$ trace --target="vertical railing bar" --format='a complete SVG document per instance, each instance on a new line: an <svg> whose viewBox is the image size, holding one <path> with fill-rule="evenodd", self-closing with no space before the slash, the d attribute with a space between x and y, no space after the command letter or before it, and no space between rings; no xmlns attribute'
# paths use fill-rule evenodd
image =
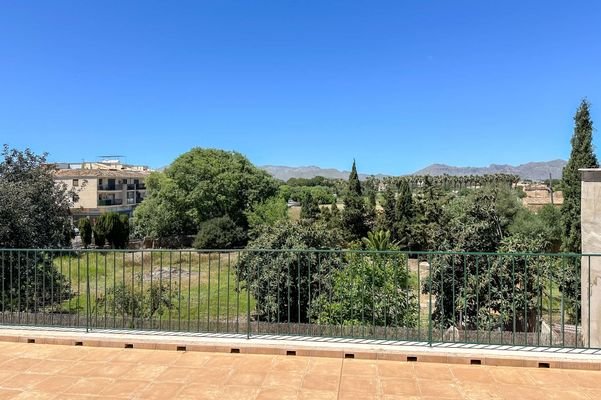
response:
<svg viewBox="0 0 601 400"><path fill-rule="evenodd" d="M108 271L107 266L106 253L101 253L103 258L104 264L104 300L105 298L104 305L104 329L108 328L107 327L107 277Z"/></svg>
<svg viewBox="0 0 601 400"><path fill-rule="evenodd" d="M202 253L197 252L198 260L198 276L197 297L197 332L200 332L200 324L201 316L200 312L201 300L201 274L202 266L201 268L202 262Z"/></svg>
<svg viewBox="0 0 601 400"><path fill-rule="evenodd" d="M588 305L587 306L588 316L587 327L588 331L586 348L591 348L591 263L590 265L591 259L589 254L587 266L588 270L587 291L588 292L587 301ZM577 279L581 276L579 275Z"/></svg>
<svg viewBox="0 0 601 400"><path fill-rule="evenodd" d="M189 333L191 329L191 286L192 264L192 252L188 250L188 303L187 308L188 308L187 312L188 316L188 325L187 329Z"/></svg>
<svg viewBox="0 0 601 400"><path fill-rule="evenodd" d="M179 271L178 278L178 331L181 331L181 303L182 281L182 252L180 249L179 254L179 258L178 267Z"/></svg>
<svg viewBox="0 0 601 400"><path fill-rule="evenodd" d="M452 340L453 344L456 340L455 334L456 330L457 320L456 322L457 313L455 308L456 306L455 280L456 276L455 270L456 260L456 254L452 254L452 259L451 263L452 267L451 273L452 279L452 311L453 319Z"/></svg>
<svg viewBox="0 0 601 400"><path fill-rule="evenodd" d="M253 271L247 271L246 279L247 301L247 340L250 340L251 336L251 330L250 313L250 309L251 305L250 298L251 287L250 286L250 275ZM238 261L240 258L240 250L238 253ZM279 307L278 308L278 314L279 312ZM279 302L278 305L279 306Z"/></svg>
<svg viewBox="0 0 601 400"><path fill-rule="evenodd" d="M564 291L566 291L561 288L565 288L565 278L566 260L563 256L561 260L562 268L561 266L562 272L561 271L562 276L561 281L562 282L562 286L560 286L561 296L561 305L560 303L561 311L561 318L562 340L562 347L565 347L565 312Z"/></svg>
<svg viewBox="0 0 601 400"><path fill-rule="evenodd" d="M207 253L208 259L208 275L207 296L207 332L210 332L210 305L211 283L211 262L212 254L213 253L209 252Z"/></svg>
<svg viewBox="0 0 601 400"><path fill-rule="evenodd" d="M94 326L94 327L98 327L98 274L98 268L99 270L98 261L98 252L94 252L95 258L95 278L96 276L95 283L94 304L95 319Z"/></svg>
<svg viewBox="0 0 601 400"><path fill-rule="evenodd" d="M476 344L480 344L479 338L480 326L480 319L479 312L480 308L479 295L480 290L479 271L479 256L477 255L476 254L475 259L476 277L475 281L476 291L476 310L475 308L476 315Z"/></svg>
<svg viewBox="0 0 601 400"><path fill-rule="evenodd" d="M221 289L221 252L217 252L218 257L217 276L217 321L216 332L220 332L221 325L220 316L220 305L221 299L220 301Z"/></svg>
<svg viewBox="0 0 601 400"><path fill-rule="evenodd" d="M163 251L160 251L159 254L159 298L162 298L163 294L163 288L162 281L164 269L163 266ZM159 313L159 322L158 320L159 331L162 330L162 313ZM170 300L171 302L171 297Z"/></svg>
<svg viewBox="0 0 601 400"><path fill-rule="evenodd" d="M239 334L239 327L240 305L240 281L239 276L240 278L239 264L237 264L236 271L236 297L237 295L236 303L236 333ZM235 260L239 261L239 257Z"/></svg>
<svg viewBox="0 0 601 400"><path fill-rule="evenodd" d="M226 332L230 333L229 332L229 324L230 292L230 275L231 271L230 258L230 254L228 251L227 256L227 260L228 264L227 269L227 280L226 311Z"/></svg>
<svg viewBox="0 0 601 400"><path fill-rule="evenodd" d="M432 259L430 253L428 256L428 264L429 286L429 303L428 320L429 318L428 325L429 332L428 335L428 342L430 347L432 347L432 328L433 330L432 323L432 283L433 279L432 268Z"/></svg>

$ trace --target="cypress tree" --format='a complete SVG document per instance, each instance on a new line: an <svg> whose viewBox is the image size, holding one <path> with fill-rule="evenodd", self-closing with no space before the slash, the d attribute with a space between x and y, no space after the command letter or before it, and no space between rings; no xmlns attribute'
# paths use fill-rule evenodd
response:
<svg viewBox="0 0 601 400"><path fill-rule="evenodd" d="M386 187L384 194L383 215L384 219L382 229L388 231L393 231L393 227L396 220L396 195L391 182Z"/></svg>
<svg viewBox="0 0 601 400"><path fill-rule="evenodd" d="M409 248L411 243L410 228L414 218L413 202L412 193L408 183L404 180L399 181L399 192L395 202L394 217L394 223L392 231L394 239L400 244L402 248Z"/></svg>
<svg viewBox="0 0 601 400"><path fill-rule="evenodd" d="M563 170L563 176L562 174L564 202L561 209L562 239L562 251L568 252L581 253L581 203L581 177L578 169L585 168L599 168L598 160L593 152L592 140L593 126L589 111L590 104L585 98L578 109L574 118L575 123L574 132L570 142L572 147L569 160Z"/></svg>
<svg viewBox="0 0 601 400"><path fill-rule="evenodd" d="M562 242L561 250L565 252L581 253L581 183L580 168L598 168L599 164L593 151L592 140L593 125L590 117L588 100L583 99L574 117L575 125L571 143L572 147L570 157L563 171L562 177L564 200L561 210L561 227L562 233L561 238ZM564 281L560 287L561 292L565 295L568 301L568 314L573 318L577 318L580 313L581 285L581 278L579 272L579 260L572 260L567 263L569 268Z"/></svg>
<svg viewBox="0 0 601 400"><path fill-rule="evenodd" d="M301 208L300 218L306 220L315 220L318 216L320 212L319 206L316 200L309 191L307 192L303 200Z"/></svg>
<svg viewBox="0 0 601 400"><path fill-rule="evenodd" d="M366 209L364 200L362 196L362 191L361 184L358 177L355 161L354 160L351 172L349 176L348 189L344 202L345 207L342 212L342 223L343 233L346 239L350 241L357 240L365 237L369 229L366 220Z"/></svg>

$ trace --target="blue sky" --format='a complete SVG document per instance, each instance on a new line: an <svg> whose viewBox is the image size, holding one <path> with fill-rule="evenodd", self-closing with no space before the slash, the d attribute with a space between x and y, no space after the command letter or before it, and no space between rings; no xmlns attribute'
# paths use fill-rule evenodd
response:
<svg viewBox="0 0 601 400"><path fill-rule="evenodd" d="M356 157L360 172L406 174L435 162L464 166L549 160L568 157L573 114L583 96L592 101L592 114L598 128L601 122L601 2L595 1L328 1L100 1L2 1L0 16L0 143L49 152L51 161L89 160L105 154L124 154L129 162L162 167L193 146L213 147L240 151L258 165L315 165L347 169Z"/></svg>

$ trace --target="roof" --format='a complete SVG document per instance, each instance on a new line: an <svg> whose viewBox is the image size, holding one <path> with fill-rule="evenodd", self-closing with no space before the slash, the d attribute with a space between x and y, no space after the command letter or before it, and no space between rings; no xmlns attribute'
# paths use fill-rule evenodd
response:
<svg viewBox="0 0 601 400"><path fill-rule="evenodd" d="M90 169L62 169L55 171L56 178L66 178L64 179L73 178L145 178L149 176L151 172L145 171L118 170Z"/></svg>

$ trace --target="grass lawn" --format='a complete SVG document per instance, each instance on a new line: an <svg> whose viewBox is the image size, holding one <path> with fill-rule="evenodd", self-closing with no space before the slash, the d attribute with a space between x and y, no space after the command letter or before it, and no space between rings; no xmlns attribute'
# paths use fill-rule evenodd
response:
<svg viewBox="0 0 601 400"><path fill-rule="evenodd" d="M249 304L248 292L238 285L235 275L235 264L238 258L238 253L199 253L192 251L176 252L87 252L76 255L65 255L55 259L55 266L70 282L75 296L69 300L62 302L64 311L86 313L88 299L90 312L95 317L111 319L116 315L116 319L128 317L111 308L110 303L101 301L120 287L124 286L129 289L129 293L139 297L141 293L149 294L149 287L161 285L170 292L164 296L171 298L172 305L159 318L187 326L189 320L191 326L195 326L199 323L217 320L227 324L239 320L245 322ZM252 312L255 302L251 297L250 306ZM88 275L90 284L88 298L87 282ZM131 303L125 300L125 309Z"/></svg>

